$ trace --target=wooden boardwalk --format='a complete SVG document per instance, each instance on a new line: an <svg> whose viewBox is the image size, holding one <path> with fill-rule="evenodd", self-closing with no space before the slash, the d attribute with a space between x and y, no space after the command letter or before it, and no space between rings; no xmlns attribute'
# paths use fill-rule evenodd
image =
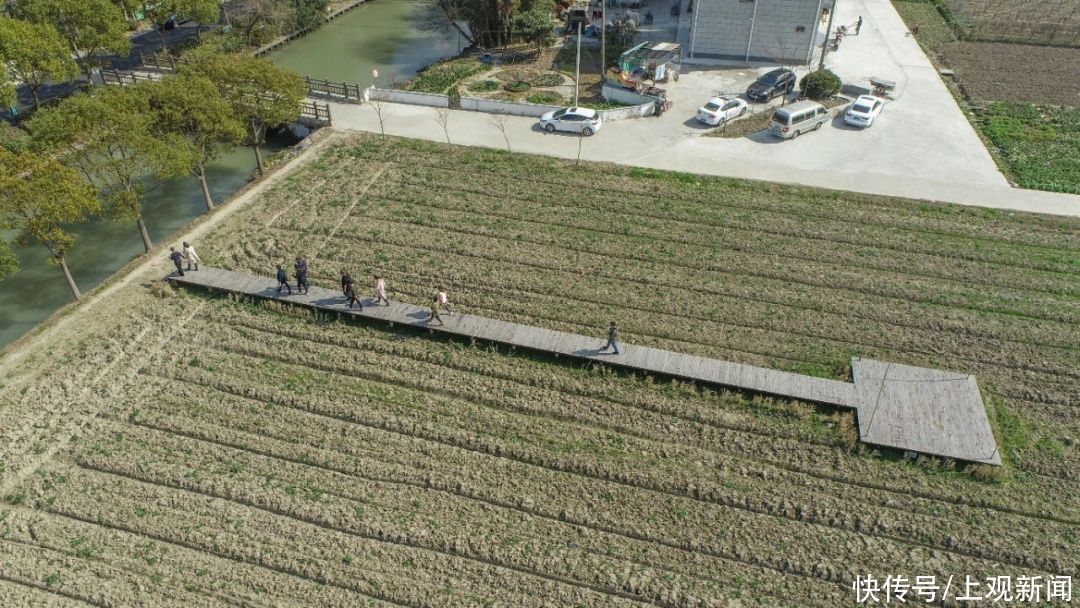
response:
<svg viewBox="0 0 1080 608"><path fill-rule="evenodd" d="M622 343L618 356L602 350L606 328L597 328L597 335L591 337L466 314L441 315L445 325L428 325L429 308L394 301L390 306L370 306L371 298L364 298L364 309L348 309L341 292L312 285L309 295L278 293L275 278L206 267L180 276L173 272L167 278L175 283L269 299L360 318L420 327L449 335L480 340L593 361L649 373L856 410L860 440L866 443L966 461L1000 465L1000 457L974 376L856 358L852 360L854 383L825 379Z"/></svg>

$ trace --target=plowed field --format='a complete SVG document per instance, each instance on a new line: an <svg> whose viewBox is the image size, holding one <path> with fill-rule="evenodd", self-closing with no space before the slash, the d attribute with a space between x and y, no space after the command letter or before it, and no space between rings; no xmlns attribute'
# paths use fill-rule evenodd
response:
<svg viewBox="0 0 1080 608"><path fill-rule="evenodd" d="M400 140L341 136L326 153L287 177L197 242L205 264L268 274L273 265L305 254L317 284L333 286L342 266L361 279L376 270L389 278L390 298L423 303L440 283L466 311L580 333L599 332L611 317L620 321L626 341L833 377L846 377L851 354L976 373L1007 460L1004 478L993 482L948 466L853 446L851 415L798 403L618 373L476 344L447 341L412 331L322 318L289 307L160 286L165 262L145 272L145 282L123 287L50 344L36 347L8 369L0 384L0 605L113 606L455 606L552 607L851 606L855 575L1028 576L1075 575L1079 566L1080 476L1077 461L1080 323L1080 221L597 165Z"/></svg>

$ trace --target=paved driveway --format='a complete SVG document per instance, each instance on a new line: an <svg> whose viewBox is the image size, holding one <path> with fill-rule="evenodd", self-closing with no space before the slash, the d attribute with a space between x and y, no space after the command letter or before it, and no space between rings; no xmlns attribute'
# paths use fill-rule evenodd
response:
<svg viewBox="0 0 1080 608"><path fill-rule="evenodd" d="M838 5L837 24L853 23L861 14L865 21L860 35L846 38L838 52L829 54L825 63L847 81L865 82L871 75L897 81L897 91L875 126L864 130L850 128L837 119L820 130L794 140L780 140L763 134L735 139L704 137L702 128L693 118L697 108L712 94L745 90L746 84L773 66L714 68L694 66L667 89L675 107L660 117L607 123L597 135L583 142L581 158L640 166L764 180L992 207L1080 216L1080 196L1011 189L969 123L888 0L846 0ZM507 122L511 147L517 151L572 158L579 152L576 136L543 134L532 118L510 117ZM388 104L387 131L397 135L443 140L432 108ZM506 145L487 114L454 110L450 118L451 139L458 144L502 147ZM333 104L334 126L372 131L380 129L371 107Z"/></svg>

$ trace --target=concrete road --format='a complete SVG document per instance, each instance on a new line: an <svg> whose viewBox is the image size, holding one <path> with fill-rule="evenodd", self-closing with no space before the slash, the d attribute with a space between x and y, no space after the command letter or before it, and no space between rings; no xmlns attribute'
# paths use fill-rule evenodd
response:
<svg viewBox="0 0 1080 608"><path fill-rule="evenodd" d="M760 74L776 66L689 66L678 82L664 85L675 106L661 117L607 123L597 135L582 142L581 158L638 166L773 181L989 207L1080 216L1080 196L1012 189L932 66L888 0L847 0L840 2L835 25L853 24L862 14L864 21L860 35L845 37L838 51L827 55L826 64L848 82L867 84L870 76L897 81L897 90L874 126L857 130L836 119L818 131L793 140L780 140L764 133L736 139L702 137L707 129L695 120L696 109L714 94L740 92ZM579 152L576 136L543 133L531 118L507 117L512 150L574 159ZM432 108L387 104L386 132L396 135L444 140ZM457 144L502 147L506 145L487 114L452 110L449 125L451 139ZM378 132L379 126L373 109L364 106L333 104L334 127Z"/></svg>

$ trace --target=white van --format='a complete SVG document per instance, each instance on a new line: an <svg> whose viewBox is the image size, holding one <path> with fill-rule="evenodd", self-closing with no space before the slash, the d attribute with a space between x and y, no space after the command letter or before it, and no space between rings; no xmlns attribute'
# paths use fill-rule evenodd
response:
<svg viewBox="0 0 1080 608"><path fill-rule="evenodd" d="M773 114L769 129L773 134L782 138L793 138L804 132L819 129L822 125L830 120L830 112L820 104L809 100L805 100L777 109Z"/></svg>

